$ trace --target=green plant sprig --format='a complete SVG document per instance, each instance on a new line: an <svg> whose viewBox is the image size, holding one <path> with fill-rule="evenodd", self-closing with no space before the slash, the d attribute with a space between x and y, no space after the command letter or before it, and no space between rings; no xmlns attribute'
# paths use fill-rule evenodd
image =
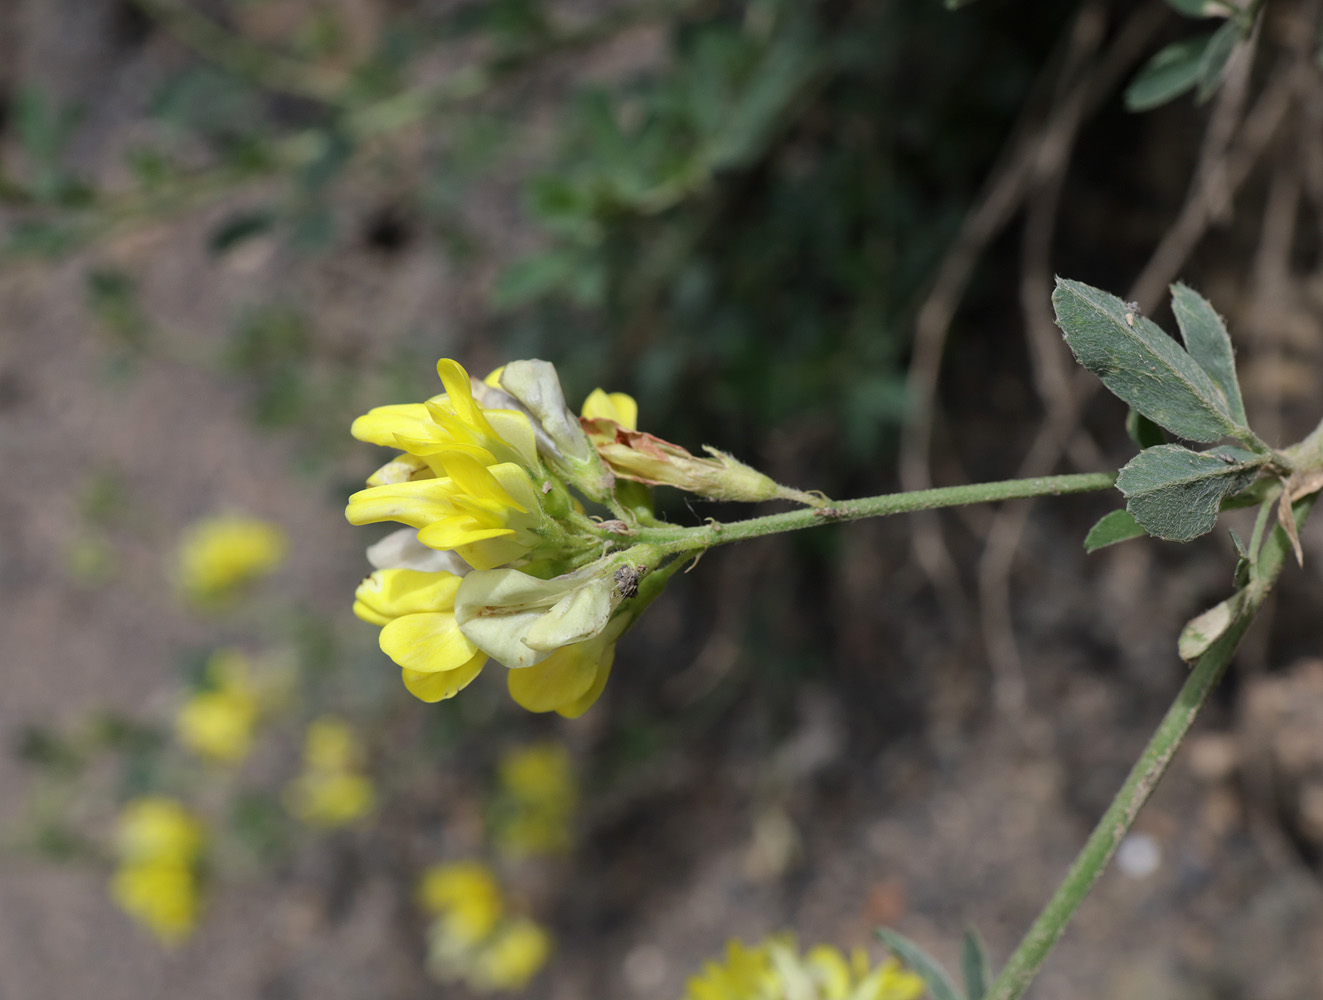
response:
<svg viewBox="0 0 1323 1000"><path fill-rule="evenodd" d="M612 536L634 543L644 543L656 546L668 554L707 549L714 546L832 523L978 503L1105 490L1115 485L1116 473L1087 473L1032 478L947 487L855 499L728 523L713 521L694 527L642 526Z"/></svg>

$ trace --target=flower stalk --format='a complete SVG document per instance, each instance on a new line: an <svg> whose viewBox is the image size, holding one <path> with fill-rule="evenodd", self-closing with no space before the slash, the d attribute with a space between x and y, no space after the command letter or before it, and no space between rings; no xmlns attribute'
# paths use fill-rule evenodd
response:
<svg viewBox="0 0 1323 1000"><path fill-rule="evenodd" d="M634 528L628 532L629 540L653 545L668 553L702 549L722 544L833 523L984 502L1099 491L1111 488L1115 482L1115 473L1089 473L1040 477L947 487L855 499L728 523L713 521L698 527L651 526Z"/></svg>
<svg viewBox="0 0 1323 1000"><path fill-rule="evenodd" d="M1280 525L1271 534L1255 561L1244 600L1226 631L1197 660L1190 675L1117 794L1056 891L1025 936L986 995L986 1000L1016 1000L1024 994L1080 904L1095 884L1169 766L1202 706L1225 672L1236 649L1273 587L1292 544ZM1296 523L1303 523L1317 497L1313 495L1295 504Z"/></svg>

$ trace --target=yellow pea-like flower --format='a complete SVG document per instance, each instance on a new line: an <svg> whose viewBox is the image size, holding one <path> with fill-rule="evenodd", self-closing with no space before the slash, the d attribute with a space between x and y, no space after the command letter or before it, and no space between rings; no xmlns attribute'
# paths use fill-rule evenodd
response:
<svg viewBox="0 0 1323 1000"><path fill-rule="evenodd" d="M522 557L538 545L543 518L531 480L522 467L511 462L485 467L468 455L452 454L447 461L449 476L376 486L351 495L346 511L347 520L356 525L394 520L418 529L418 540L424 545L437 550L453 550L475 568L489 569Z"/></svg>
<svg viewBox="0 0 1323 1000"><path fill-rule="evenodd" d="M431 573L401 568L374 571L358 588L353 611L362 619L383 626L379 639L382 650L401 667L404 684L415 696L431 703L451 697L477 677L488 658L460 629L454 615L454 599L462 578L446 572Z"/></svg>

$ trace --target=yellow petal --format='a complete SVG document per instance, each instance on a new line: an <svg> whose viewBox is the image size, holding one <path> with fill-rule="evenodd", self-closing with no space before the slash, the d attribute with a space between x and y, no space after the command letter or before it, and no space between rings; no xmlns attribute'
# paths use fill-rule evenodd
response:
<svg viewBox="0 0 1323 1000"><path fill-rule="evenodd" d="M470 683L480 673L488 658L484 653L478 652L466 663L454 669L430 673L411 670L406 668L402 669L402 677L405 686L414 696L425 702L432 703L452 697Z"/></svg>
<svg viewBox="0 0 1323 1000"><path fill-rule="evenodd" d="M380 648L398 665L413 671L427 673L455 670L468 665L478 649L460 632L452 613L427 613L408 615L396 619L383 627L379 640Z"/></svg>
<svg viewBox="0 0 1323 1000"><path fill-rule="evenodd" d="M601 696L609 678L615 654L615 642L609 644L599 660L595 679L591 687L577 699L556 709L557 713L565 718L574 719L585 713Z"/></svg>
<svg viewBox="0 0 1323 1000"><path fill-rule="evenodd" d="M422 403L410 403L377 407L355 420L351 426L351 435L361 441L394 448L396 435L400 434L413 437L424 437L427 433L426 428L432 424L426 405Z"/></svg>
<svg viewBox="0 0 1323 1000"><path fill-rule="evenodd" d="M356 525L393 520L420 528L455 511L455 506L452 499L458 488L449 478L440 478L371 487L351 495L345 513L347 520Z"/></svg>
<svg viewBox="0 0 1323 1000"><path fill-rule="evenodd" d="M512 538L516 534L512 528L484 528L472 526L472 522L467 520L450 519L445 521L439 521L424 528L419 531L419 540L426 546L440 550L458 549L462 546L497 538Z"/></svg>
<svg viewBox="0 0 1323 1000"><path fill-rule="evenodd" d="M453 480L465 494L476 499L496 502L504 507L527 513L528 508L519 504L506 490L491 471L469 456L457 453L444 457L447 471ZM527 474L511 463L505 463L506 467L517 468L526 480ZM493 468L503 468L499 464Z"/></svg>
<svg viewBox="0 0 1323 1000"><path fill-rule="evenodd" d="M637 430L638 403L630 396L624 393L607 393L598 387L585 400L581 415L588 419L609 419L629 430Z"/></svg>
<svg viewBox="0 0 1323 1000"><path fill-rule="evenodd" d="M453 610L454 600L461 578L446 572L431 573L410 569L388 569L375 571L359 585L355 594L356 608L360 604L375 614L389 620L406 615L430 612L448 612Z"/></svg>
<svg viewBox="0 0 1323 1000"><path fill-rule="evenodd" d="M512 698L525 709L536 712L554 711L575 703L593 689L597 682L602 651L599 643L580 643L561 648L540 662L530 667L510 670L508 674L508 688Z"/></svg>

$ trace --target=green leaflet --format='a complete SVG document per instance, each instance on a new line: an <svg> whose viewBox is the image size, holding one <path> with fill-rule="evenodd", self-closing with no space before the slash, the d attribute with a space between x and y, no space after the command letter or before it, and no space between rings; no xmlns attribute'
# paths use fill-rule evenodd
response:
<svg viewBox="0 0 1323 1000"><path fill-rule="evenodd" d="M1215 92L1222 82L1231 56L1237 46L1247 34L1247 28L1238 17L1233 17L1218 29L1209 40L1203 52L1198 71L1198 88L1196 96L1197 103L1203 103Z"/></svg>
<svg viewBox="0 0 1323 1000"><path fill-rule="evenodd" d="M1127 499L1126 509L1149 534L1172 541L1188 541L1212 530L1223 498L1248 487L1267 458L1233 447L1223 447L1200 452L1169 444L1143 450L1123 468L1117 478L1117 487Z"/></svg>
<svg viewBox="0 0 1323 1000"><path fill-rule="evenodd" d="M989 970L985 950L978 935L972 928L965 933L962 943L961 962L968 1000L983 1000L989 984Z"/></svg>
<svg viewBox="0 0 1323 1000"><path fill-rule="evenodd" d="M1200 79L1200 69L1206 48L1214 35L1207 34L1173 43L1159 51L1142 67L1124 93L1124 101L1127 109L1133 112L1145 111L1161 105L1192 89Z"/></svg>
<svg viewBox="0 0 1323 1000"><path fill-rule="evenodd" d="M1167 443L1167 438L1164 430L1152 421L1140 414L1133 407L1128 410L1126 421L1126 430L1131 439L1142 449Z"/></svg>
<svg viewBox="0 0 1323 1000"><path fill-rule="evenodd" d="M1084 542L1086 553L1091 553L1101 548L1135 538L1143 537L1147 532L1126 509L1111 512L1103 517L1091 528Z"/></svg>
<svg viewBox="0 0 1323 1000"><path fill-rule="evenodd" d="M1079 362L1100 378L1110 391L1157 424L1186 439L1201 442L1212 442L1228 436L1246 439L1251 433L1232 415L1224 395L1201 366L1157 325L1115 296L1079 282L1058 278L1053 301L1058 326Z"/></svg>
<svg viewBox="0 0 1323 1000"><path fill-rule="evenodd" d="M935 958L919 946L900 934L887 928L877 928L875 934L909 969L924 981L932 1000L964 1000L958 988Z"/></svg>
<svg viewBox="0 0 1323 1000"><path fill-rule="evenodd" d="M1241 588L1231 597L1190 620L1181 631L1178 642L1178 650L1180 657L1190 663L1196 660L1223 635L1243 610L1248 597L1247 591Z"/></svg>
<svg viewBox="0 0 1323 1000"><path fill-rule="evenodd" d="M1206 373L1222 393L1227 403L1229 415L1239 423L1247 426L1247 420L1236 373L1234 351L1224 322L1209 302L1192 289L1179 282L1171 286L1173 310L1187 351Z"/></svg>

